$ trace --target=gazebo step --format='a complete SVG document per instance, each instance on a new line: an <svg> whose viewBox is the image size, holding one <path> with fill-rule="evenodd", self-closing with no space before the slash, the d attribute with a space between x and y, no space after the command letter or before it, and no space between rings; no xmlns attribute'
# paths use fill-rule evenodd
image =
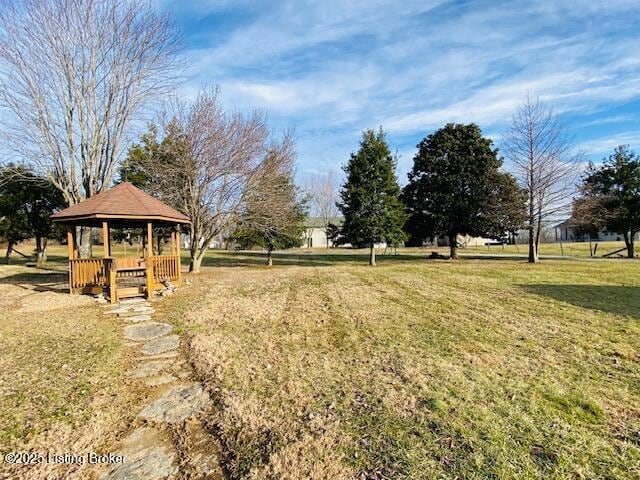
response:
<svg viewBox="0 0 640 480"><path fill-rule="evenodd" d="M122 298L140 297L144 297L146 293L146 287L117 287L117 295L119 299Z"/></svg>

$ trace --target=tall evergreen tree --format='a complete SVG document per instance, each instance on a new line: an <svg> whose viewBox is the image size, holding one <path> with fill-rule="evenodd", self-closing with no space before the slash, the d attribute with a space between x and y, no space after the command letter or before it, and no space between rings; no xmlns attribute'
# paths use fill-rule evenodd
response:
<svg viewBox="0 0 640 480"><path fill-rule="evenodd" d="M160 198L166 202L170 202L172 197L160 187L159 175L166 174L166 170L173 165L185 154L186 146L186 138L184 133L176 122L172 121L167 124L162 139L158 139L159 134L158 127L152 123L148 127L148 131L141 135L140 142L131 146L128 151L126 156L119 169L119 182L129 182L153 196ZM178 209L180 205L172 205ZM162 169L166 165L167 169Z"/></svg>
<svg viewBox="0 0 640 480"><path fill-rule="evenodd" d="M166 175L185 153L186 147L184 134L177 122L171 120L164 129L164 136L159 140L159 128L154 124L149 124L148 131L142 134L140 138L140 143L134 144L128 149L127 155L118 170L119 175L118 183L129 182L149 194L171 205L181 211L181 204L175 201L176 196L161 187L167 183L161 181L160 177ZM155 248L158 255L162 255L163 242L170 234L171 228L156 226L154 230L157 243ZM142 231L138 229L126 229L113 231L113 238L118 241L129 239L134 235L140 238Z"/></svg>
<svg viewBox="0 0 640 480"><path fill-rule="evenodd" d="M345 240L354 245L367 244L370 249L370 265L376 265L374 243L390 240L401 241L404 237L402 226L407 218L400 197L401 192L395 173L396 162L387 144L384 131L380 128L377 132L370 130L365 131L357 153L352 153L349 162L344 168L347 178L340 192L341 199L338 206L345 218L341 233Z"/></svg>
<svg viewBox="0 0 640 480"><path fill-rule="evenodd" d="M635 254L634 237L640 230L640 157L630 150L628 146L622 145L615 149L614 153L599 166L589 165L581 187L581 195L574 203L574 215L584 228L596 231L604 227L613 232L622 233L627 250L628 257L633 258Z"/></svg>
<svg viewBox="0 0 640 480"><path fill-rule="evenodd" d="M483 137L480 128L474 124L448 124L420 142L408 183L403 192L404 200L411 216L407 224L413 239L422 240L440 235L446 236L449 240L452 260L457 258L457 237L464 234L499 238L509 231L516 229L524 213L524 196L512 176L499 171L502 164L490 139Z"/></svg>

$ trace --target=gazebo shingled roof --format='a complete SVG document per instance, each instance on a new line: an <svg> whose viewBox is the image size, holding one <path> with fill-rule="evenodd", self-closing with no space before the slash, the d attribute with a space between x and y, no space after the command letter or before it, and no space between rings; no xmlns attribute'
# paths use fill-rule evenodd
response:
<svg viewBox="0 0 640 480"><path fill-rule="evenodd" d="M84 201L56 213L51 217L54 222L63 223L96 223L106 220L123 223L130 221L143 221L166 222L176 224L186 224L190 222L188 217L139 189L127 181L92 197Z"/></svg>

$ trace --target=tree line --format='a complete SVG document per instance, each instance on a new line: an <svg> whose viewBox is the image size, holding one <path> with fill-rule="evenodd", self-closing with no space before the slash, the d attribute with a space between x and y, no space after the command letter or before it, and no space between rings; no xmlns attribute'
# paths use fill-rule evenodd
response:
<svg viewBox="0 0 640 480"><path fill-rule="evenodd" d="M204 88L192 102L180 101L173 93L184 77L184 65L179 56L180 36L168 16L157 13L151 0L132 2L112 0L26 0L5 2L0 13L0 107L3 121L0 130L8 162L12 159L22 168L5 168L1 182L7 192L24 188L35 181L52 186L62 196L62 205L56 203L50 211L78 203L134 175L149 192L190 216L190 270L198 271L209 243L217 237L235 235L245 243L250 239L270 249L290 245L297 234L291 223L304 212L304 202L293 182L295 151L294 135L288 131L278 138L269 132L264 114L255 111L248 115L223 110L217 89ZM9 254L16 242L36 231L16 216L11 204L0 212ZM159 119L153 122L139 144L128 149L128 136L152 110ZM79 256L88 257L91 253L90 228L79 228Z"/></svg>
<svg viewBox="0 0 640 480"><path fill-rule="evenodd" d="M457 258L458 235L469 235L499 238L507 232L519 228L525 217L525 193L512 175L500 171L502 163L490 139L483 137L480 128L474 124L463 125L450 123L419 142L407 185L401 190L395 174L396 160L391 154L382 129L377 132L369 130L364 133L358 152L352 155L344 170L347 178L340 192L339 208L344 216L344 223L337 233L340 242L356 245L367 245L370 249L370 265L375 265L375 243L384 242L392 245L407 241L414 245L421 245L426 240L442 235L448 237L452 260Z"/></svg>
<svg viewBox="0 0 640 480"><path fill-rule="evenodd" d="M638 157L625 146L618 147L613 155L599 167L591 163L580 177L581 154L575 152L566 129L548 106L528 96L517 110L502 143L513 174L504 171L504 158L476 124L448 124L426 137L418 145L406 186L400 189L395 173L396 164L382 130L364 132L359 151L353 154L344 169L346 176L337 205L344 217L344 225L338 226L325 219L328 235L336 242L370 247L370 264L375 265L375 243L420 245L439 236L447 237L452 260L458 257L458 237L466 235L497 239L512 238L522 229L528 236L528 262L538 263L543 229L562 215L571 213L574 224L580 231L593 234L604 228L623 235L629 259L634 257L634 237L640 229L640 163Z"/></svg>
<svg viewBox="0 0 640 480"><path fill-rule="evenodd" d="M0 13L0 134L7 156L0 180L3 192L0 226L11 250L25 235L37 237L38 258L45 258L46 238L54 234L50 226L38 221L48 212L83 201L121 181L131 181L189 216L191 220L189 240L190 270L198 272L210 242L231 238L240 246L262 245L268 252L301 244L309 199L295 184L295 134L272 135L262 112L243 114L223 109L217 88L203 88L192 101L183 101L172 94L183 78L184 63L179 58L180 35L167 15L157 14L151 1L123 2L112 0L26 0L6 3ZM336 239L371 248L370 263L375 264L375 243L419 243L435 236L448 237L453 259L457 256L457 235L500 236L524 227L529 234L529 261L537 262L543 226L567 209L567 203L578 184L579 161L565 129L546 105L529 97L514 115L510 130L505 134L503 151L513 173L505 173L503 156L475 124L448 124L420 141L406 187L401 189L396 178L396 160L381 129L365 131L358 151L352 154L344 168L346 177L337 204L310 199L321 211L329 235ZM631 256L634 236L638 229L638 161L636 155L622 147L601 167L591 166L580 182L573 215L588 229L606 228L622 231ZM153 111L156 117L136 144L130 146L129 135ZM80 256L90 256L91 240L86 228L78 236ZM340 227L330 223L338 208L346 220ZM36 183L45 202L32 200ZM316 183L315 191L326 190L326 184Z"/></svg>

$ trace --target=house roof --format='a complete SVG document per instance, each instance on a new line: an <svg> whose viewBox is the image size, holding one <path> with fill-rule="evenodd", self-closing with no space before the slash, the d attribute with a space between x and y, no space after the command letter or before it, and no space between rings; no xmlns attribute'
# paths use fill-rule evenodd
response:
<svg viewBox="0 0 640 480"><path fill-rule="evenodd" d="M122 223L131 223L149 221L184 224L189 223L188 217L139 189L129 182L124 182L110 189L91 197L84 201L58 212L51 216L53 222L75 224L90 224L98 221L111 220Z"/></svg>
<svg viewBox="0 0 640 480"><path fill-rule="evenodd" d="M580 225L578 221L573 218L569 218L564 221L554 226L556 227L553 228L562 228L569 227L567 228L576 227Z"/></svg>
<svg viewBox="0 0 640 480"><path fill-rule="evenodd" d="M324 219L320 217L307 217L305 221L305 227L310 228L324 228L325 226ZM333 217L329 219L329 223L340 226L344 223L344 217Z"/></svg>

